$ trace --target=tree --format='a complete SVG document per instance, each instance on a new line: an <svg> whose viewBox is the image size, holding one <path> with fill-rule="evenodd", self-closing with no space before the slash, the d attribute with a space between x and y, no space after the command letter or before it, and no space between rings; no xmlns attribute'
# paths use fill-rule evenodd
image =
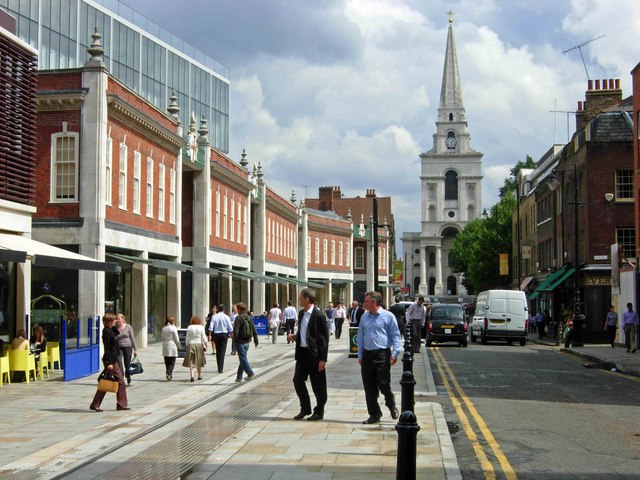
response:
<svg viewBox="0 0 640 480"><path fill-rule="evenodd" d="M512 214L515 208L515 197L509 194L502 196L501 201L491 208L485 217L477 219L469 223L455 238L451 253L451 268L456 272L464 272L463 284L469 293L474 293L493 288L509 288L509 276L499 276L499 253L506 253L511 255L512 246L511 237Z"/></svg>
<svg viewBox="0 0 640 480"><path fill-rule="evenodd" d="M534 169L537 165L531 156L527 155L525 161L521 161L517 162L515 166L510 169L510 173L509 177L505 179L504 185L500 189L500 194L506 194L510 192L515 192L517 187L517 179L518 175L522 169Z"/></svg>

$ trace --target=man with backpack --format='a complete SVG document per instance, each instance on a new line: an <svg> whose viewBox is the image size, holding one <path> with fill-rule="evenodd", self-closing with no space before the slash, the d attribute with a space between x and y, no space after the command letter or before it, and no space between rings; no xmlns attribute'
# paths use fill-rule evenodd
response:
<svg viewBox="0 0 640 480"><path fill-rule="evenodd" d="M237 383L242 382L243 376L243 372L247 374L246 380L250 380L254 377L254 373L249 363L247 355L252 338L257 349L259 342L258 337L253 320L247 313L247 308L244 303L240 302L235 305L238 313L234 323L233 335L237 345L237 353L239 360L239 364L237 372L237 376L235 380Z"/></svg>

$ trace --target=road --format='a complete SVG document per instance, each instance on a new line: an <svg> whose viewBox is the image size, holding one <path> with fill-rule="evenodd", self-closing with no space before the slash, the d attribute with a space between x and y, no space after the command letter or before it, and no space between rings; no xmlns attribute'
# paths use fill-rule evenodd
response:
<svg viewBox="0 0 640 480"><path fill-rule="evenodd" d="M471 480L485 479L532 480L607 480L640 479L640 379L584 366L584 360L548 347L529 344L525 347L497 344L482 345L470 343L468 349L446 344L429 348L430 360L439 395L448 421L456 422L459 429L452 437L463 478Z"/></svg>

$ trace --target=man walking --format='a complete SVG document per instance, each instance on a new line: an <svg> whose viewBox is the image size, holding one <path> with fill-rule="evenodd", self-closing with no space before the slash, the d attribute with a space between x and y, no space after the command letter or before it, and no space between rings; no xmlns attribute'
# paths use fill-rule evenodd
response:
<svg viewBox="0 0 640 480"><path fill-rule="evenodd" d="M325 311L326 321L327 321L327 325L329 332L330 335L333 335L334 331L334 307L332 302L329 302Z"/></svg>
<svg viewBox="0 0 640 480"><path fill-rule="evenodd" d="M335 339L340 339L345 318L346 318L347 314L346 310L342 302L337 302L337 306L334 310L335 335Z"/></svg>
<svg viewBox="0 0 640 480"><path fill-rule="evenodd" d="M298 315L298 330L296 335L290 334L288 339L296 341L295 358L296 362L293 383L300 402L300 412L292 418L298 421L311 414L309 421L323 420L325 405L327 401L326 365L328 353L329 334L325 316L321 310L315 306L316 299L314 290L306 287L300 291L299 302L302 308ZM306 384L307 377L310 380L317 404L312 413L310 398Z"/></svg>
<svg viewBox="0 0 640 480"><path fill-rule="evenodd" d="M225 314L225 305L221 304L218 306L217 313L212 318L210 325L211 332L210 330L209 340L213 342L215 346L218 373L223 373L225 355L229 336L233 331L233 329L230 318Z"/></svg>
<svg viewBox="0 0 640 480"><path fill-rule="evenodd" d="M395 316L399 329L401 337L402 338L405 332L406 325L405 316L405 310L401 303L400 305L401 297L396 295L395 299L395 303L388 310Z"/></svg>
<svg viewBox="0 0 640 480"><path fill-rule="evenodd" d="M417 300L408 307L406 314L406 316L409 320L411 326L412 340L412 345L413 353L420 353L421 341L421 330L426 324L426 310L423 305L424 301L424 296L419 296Z"/></svg>
<svg viewBox="0 0 640 480"><path fill-rule="evenodd" d="M396 362L402 346L397 322L393 314L381 307L382 301L382 295L378 292L366 292L364 303L366 311L361 318L357 339L358 349L358 360L361 367L361 373L369 416L363 423L368 424L379 423L382 414L378 401L378 393L382 393L385 399L385 405L389 408L392 419L397 419L399 414L390 384L390 369Z"/></svg>
<svg viewBox="0 0 640 480"><path fill-rule="evenodd" d="M604 325L604 329L607 331L607 335L610 342L611 347L614 348L614 344L616 336L617 330L618 320L618 316L615 310L615 305L610 305L609 311L607 314Z"/></svg>
<svg viewBox="0 0 640 480"><path fill-rule="evenodd" d="M291 301L287 301L287 307L284 309L283 314L286 329L287 341L288 344L294 341L290 339L290 335L294 334L297 312Z"/></svg>
<svg viewBox="0 0 640 480"><path fill-rule="evenodd" d="M279 307L278 303L274 303L272 308L269 312L269 319L268 321L269 325L269 329L271 333L272 337L272 343L275 344L277 339L279 329L282 319L283 313Z"/></svg>
<svg viewBox="0 0 640 480"><path fill-rule="evenodd" d="M234 323L234 338L236 341L237 354L239 359L239 364L235 381L239 383L243 378L244 371L247 375L246 379L251 380L254 376L254 372L249 363L247 355L252 338L257 349L259 342L258 337L253 320L246 312L247 308L245 304L241 302L235 305L238 313Z"/></svg>
<svg viewBox="0 0 640 480"><path fill-rule="evenodd" d="M360 307L359 302L354 299L350 308L348 314L350 321L350 326L357 327L364 312L364 309Z"/></svg>
<svg viewBox="0 0 640 480"><path fill-rule="evenodd" d="M628 310L623 313L621 323L625 336L625 346L627 352L635 353L637 350L636 339L638 326L639 322L637 314L633 309L632 303L628 303L627 308Z"/></svg>

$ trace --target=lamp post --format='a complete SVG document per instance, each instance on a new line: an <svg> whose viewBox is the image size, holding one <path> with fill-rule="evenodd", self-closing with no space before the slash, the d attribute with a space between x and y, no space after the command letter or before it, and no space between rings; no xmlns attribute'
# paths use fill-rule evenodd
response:
<svg viewBox="0 0 640 480"><path fill-rule="evenodd" d="M517 251L515 256L517 260L516 271L518 291L520 289L521 279L521 247L520 224L520 177L519 175L516 187L516 245Z"/></svg>
<svg viewBox="0 0 640 480"><path fill-rule="evenodd" d="M576 162L574 165L574 201L570 203L574 205L574 294L573 331L571 337L571 343L573 347L583 347L582 332L585 320L585 316L582 311L582 305L580 289L579 254L579 221L578 208L583 204L578 201L578 167Z"/></svg>

